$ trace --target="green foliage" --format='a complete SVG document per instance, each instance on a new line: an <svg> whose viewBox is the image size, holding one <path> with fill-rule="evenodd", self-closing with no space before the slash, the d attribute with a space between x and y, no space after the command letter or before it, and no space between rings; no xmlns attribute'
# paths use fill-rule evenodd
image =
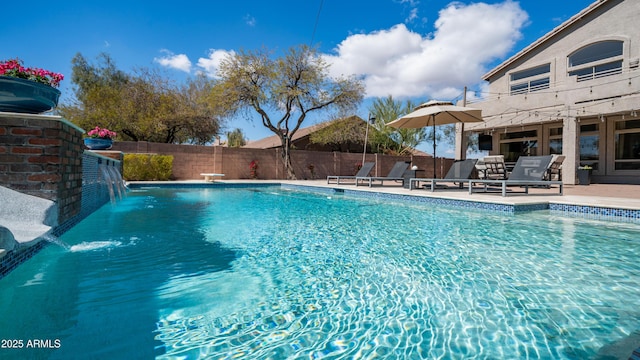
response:
<svg viewBox="0 0 640 360"><path fill-rule="evenodd" d="M203 76L188 80L185 85L178 86L159 73L140 68L135 74L128 74L118 69L108 54L101 54L96 65L91 64L79 53L72 59L72 81L74 85L75 101L59 105L58 109L65 118L85 129L91 129L97 126L106 127L117 132L121 140L144 141L170 143L186 143L205 144L213 140L219 131L221 119L225 114L225 110L211 101L210 95L215 83Z"/></svg>
<svg viewBox="0 0 640 360"><path fill-rule="evenodd" d="M128 181L164 181L169 180L172 174L173 156L169 155L143 154L124 154L123 171L123 178Z"/></svg>
<svg viewBox="0 0 640 360"><path fill-rule="evenodd" d="M333 120L330 125L329 125L310 134L310 142L323 145L333 145L336 151L340 150L340 144L347 144L352 143L360 145L364 143L366 127L366 123L362 121L356 116L346 118Z"/></svg>
<svg viewBox="0 0 640 360"><path fill-rule="evenodd" d="M378 147L378 151L389 154L406 155L421 142L428 138L430 129L421 128L417 129L396 129L385 125L396 119L413 111L415 105L410 101L402 102L394 100L391 95L386 98L378 98L374 100L370 112L376 119L374 127L379 131L373 133L371 142L373 147Z"/></svg>
<svg viewBox="0 0 640 360"><path fill-rule="evenodd" d="M289 179L296 179L290 157L290 140L301 126L309 113L324 110L346 111L350 109L355 110L363 98L364 88L362 81L355 78L336 79L329 77L328 66L315 49L302 45L290 49L281 57L273 58L268 51L238 52L224 59L221 63L218 74L221 80L213 92L217 102L222 108L240 111L254 111L259 115L263 125L279 137L283 146L282 159Z"/></svg>
<svg viewBox="0 0 640 360"><path fill-rule="evenodd" d="M245 145L246 144L246 140L244 135L241 129L237 128L232 131L226 133L227 139L227 143L229 147L241 147Z"/></svg>
<svg viewBox="0 0 640 360"><path fill-rule="evenodd" d="M333 120L330 125L311 133L310 138L311 143L326 145L331 145L334 151L344 151L350 148L349 144L358 144L361 148L367 136L367 152L375 152L378 148L372 140L379 136L377 129L370 125L367 134L367 123L355 115L350 117Z"/></svg>

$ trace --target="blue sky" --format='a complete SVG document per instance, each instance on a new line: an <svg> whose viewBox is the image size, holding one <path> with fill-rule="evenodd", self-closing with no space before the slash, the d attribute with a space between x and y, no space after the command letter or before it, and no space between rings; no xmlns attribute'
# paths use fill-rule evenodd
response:
<svg viewBox="0 0 640 360"><path fill-rule="evenodd" d="M107 1L68 0L56 2L36 0L22 6L21 11L5 16L0 24L0 59L21 58L25 65L62 73L68 78L62 82L63 101L72 97L71 60L78 51L92 62L101 51L110 54L120 69L129 72L139 67L160 68L178 82L201 71L214 76L218 61L228 53L242 49L255 50L264 47L280 52L300 44L315 44L330 63L332 74L355 74L365 79L367 98L356 114L365 119L372 98L392 95L398 99L410 99L419 103L430 99L455 100L461 97L464 86L481 94L484 85L481 77L492 68L589 5L593 0L554 1L548 0L504 1L378 0L354 0L190 1L113 0ZM226 123L227 131L239 127L252 141L272 134L258 122L239 118ZM327 119L311 116L305 126ZM429 152L431 144L424 144L420 148Z"/></svg>

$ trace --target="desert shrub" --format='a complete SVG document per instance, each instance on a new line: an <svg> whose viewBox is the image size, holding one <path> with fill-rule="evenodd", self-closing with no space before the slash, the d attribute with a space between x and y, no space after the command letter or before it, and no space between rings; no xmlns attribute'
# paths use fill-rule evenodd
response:
<svg viewBox="0 0 640 360"><path fill-rule="evenodd" d="M169 155L145 154L124 154L123 171L123 178L128 181L164 181L169 180L172 174L173 156Z"/></svg>

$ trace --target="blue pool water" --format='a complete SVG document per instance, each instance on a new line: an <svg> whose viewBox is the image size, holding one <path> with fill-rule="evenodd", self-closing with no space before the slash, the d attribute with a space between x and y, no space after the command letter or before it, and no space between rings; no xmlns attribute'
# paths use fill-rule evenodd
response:
<svg viewBox="0 0 640 360"><path fill-rule="evenodd" d="M614 354L626 343L625 357L631 354L628 343L640 334L640 225L556 217L545 211L510 215L319 194L265 187L250 189L143 189L130 192L121 203L106 205L59 238L70 247L49 246L0 281L0 339L21 339L24 345L0 349L0 358L100 359L169 358L256 359L386 358L393 359L583 359Z"/></svg>

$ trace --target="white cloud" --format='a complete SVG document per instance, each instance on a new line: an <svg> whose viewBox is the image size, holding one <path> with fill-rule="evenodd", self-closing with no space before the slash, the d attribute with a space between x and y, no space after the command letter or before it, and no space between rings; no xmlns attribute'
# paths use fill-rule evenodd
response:
<svg viewBox="0 0 640 360"><path fill-rule="evenodd" d="M245 22L248 26L253 27L256 25L256 21L255 17L254 17L249 14L247 14L246 16L245 14L244 20Z"/></svg>
<svg viewBox="0 0 640 360"><path fill-rule="evenodd" d="M221 61L227 56L235 54L236 53L233 51L210 49L208 58L199 58L197 64L197 65L207 76L211 77L215 77Z"/></svg>
<svg viewBox="0 0 640 360"><path fill-rule="evenodd" d="M399 98L417 97L448 100L460 95L464 86L478 84L490 63L507 55L521 35L520 30L528 19L528 15L520 7L518 3L508 0L497 4L474 3L469 5L454 2L439 12L439 16L435 23L435 32L426 36L411 31L402 23L385 30L349 36L338 45L335 54L325 55L325 59L332 65L330 69L332 75L337 76L354 75L364 78L368 97L383 97L389 95Z"/></svg>
<svg viewBox="0 0 640 360"><path fill-rule="evenodd" d="M183 71L189 73L191 69L191 62L185 54L174 54L168 50L165 49L161 51L166 54L153 60L163 66Z"/></svg>
<svg viewBox="0 0 640 360"><path fill-rule="evenodd" d="M417 19L418 17L418 9L416 8L414 8L410 10L410 14L409 15L405 21L406 23L410 23Z"/></svg>

